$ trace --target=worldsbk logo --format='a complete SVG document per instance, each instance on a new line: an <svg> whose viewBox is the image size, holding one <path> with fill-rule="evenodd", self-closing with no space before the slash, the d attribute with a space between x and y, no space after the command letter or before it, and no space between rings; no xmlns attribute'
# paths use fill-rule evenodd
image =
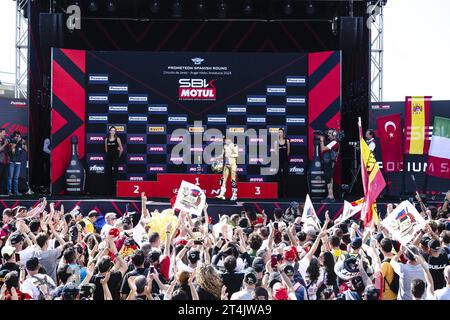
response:
<svg viewBox="0 0 450 320"><path fill-rule="evenodd" d="M216 100L216 88L214 84L216 78L208 82L206 79L179 79L179 100Z"/></svg>

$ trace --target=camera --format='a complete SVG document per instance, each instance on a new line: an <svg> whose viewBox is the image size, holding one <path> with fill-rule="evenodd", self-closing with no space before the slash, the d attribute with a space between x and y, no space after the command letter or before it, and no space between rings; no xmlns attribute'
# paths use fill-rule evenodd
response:
<svg viewBox="0 0 450 320"><path fill-rule="evenodd" d="M318 138L318 136L324 136L333 135L335 139L339 142L343 141L345 137L345 133L342 131L333 129L330 129L326 130L314 130L313 132L316 137L314 138Z"/></svg>

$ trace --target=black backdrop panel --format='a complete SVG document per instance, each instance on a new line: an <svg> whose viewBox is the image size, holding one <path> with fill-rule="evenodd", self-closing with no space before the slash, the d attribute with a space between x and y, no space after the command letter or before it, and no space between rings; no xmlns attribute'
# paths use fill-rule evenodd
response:
<svg viewBox="0 0 450 320"><path fill-rule="evenodd" d="M216 128L225 134L226 130L234 131L242 129L272 129L285 128L287 136L307 136L307 64L307 54L227 53L162 53L140 52L108 52L88 51L86 62L87 89L86 158L90 172L98 172L99 168L104 166L104 138L109 125L115 125L126 150L120 161L120 179L135 180L155 180L157 172L188 173L198 169L196 164L176 165L169 155L176 142L171 135L174 130L181 128L192 130L195 121L201 121L204 129ZM245 153L245 164L239 165L239 181L250 181L261 178L265 181L275 181L275 176L260 176L260 169L262 164L249 155L249 138L240 147L240 151ZM291 155L305 159L303 164L306 173L307 161L307 142L303 145L292 145ZM306 176L296 174L296 184L305 190L295 190L300 194L306 193ZM195 145L192 135L191 147L200 150L211 142L204 138L200 146ZM209 166L202 164L202 172L211 173ZM197 88L203 96L199 98ZM93 194L96 190L87 190Z"/></svg>

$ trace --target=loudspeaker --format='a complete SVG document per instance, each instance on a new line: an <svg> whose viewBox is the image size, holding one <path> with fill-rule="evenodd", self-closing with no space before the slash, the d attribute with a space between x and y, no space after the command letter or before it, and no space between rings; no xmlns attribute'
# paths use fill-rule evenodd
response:
<svg viewBox="0 0 450 320"><path fill-rule="evenodd" d="M363 21L363 17L341 17L340 20L340 49L345 50L349 50L353 49L357 46L362 43L363 28L364 24Z"/></svg>
<svg viewBox="0 0 450 320"><path fill-rule="evenodd" d="M39 29L40 37L41 49L46 49L52 47L63 47L64 45L64 15L63 13L39 13Z"/></svg>

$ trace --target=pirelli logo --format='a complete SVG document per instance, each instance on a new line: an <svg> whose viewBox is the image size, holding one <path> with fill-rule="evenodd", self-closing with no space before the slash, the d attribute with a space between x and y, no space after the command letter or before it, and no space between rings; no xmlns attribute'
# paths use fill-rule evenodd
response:
<svg viewBox="0 0 450 320"><path fill-rule="evenodd" d="M125 132L125 126L121 126L115 125L116 132Z"/></svg>
<svg viewBox="0 0 450 320"><path fill-rule="evenodd" d="M229 130L227 131L234 133L244 133L245 131L245 129L243 128L235 127L231 127L227 129Z"/></svg>
<svg viewBox="0 0 450 320"><path fill-rule="evenodd" d="M280 128L274 127L270 127L272 128L268 128L269 133L278 133L278 132Z"/></svg>
<svg viewBox="0 0 450 320"><path fill-rule="evenodd" d="M205 131L204 127L189 127L188 130L191 133L201 133Z"/></svg>
<svg viewBox="0 0 450 320"><path fill-rule="evenodd" d="M165 127L161 126L149 126L148 128L148 132L154 133L157 132L165 132Z"/></svg>

